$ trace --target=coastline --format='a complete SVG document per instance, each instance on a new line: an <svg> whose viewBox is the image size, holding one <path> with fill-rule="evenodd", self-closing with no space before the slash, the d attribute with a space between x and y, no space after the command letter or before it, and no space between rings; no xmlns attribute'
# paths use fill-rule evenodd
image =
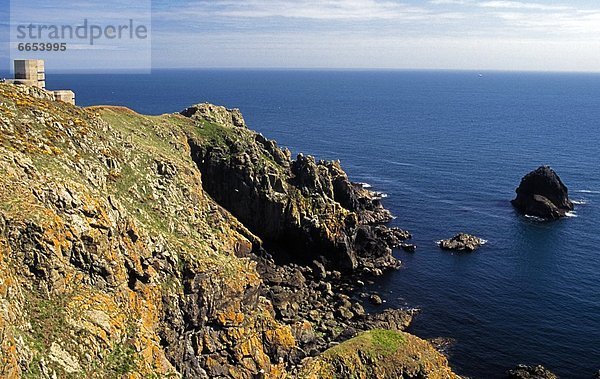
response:
<svg viewBox="0 0 600 379"><path fill-rule="evenodd" d="M401 308L367 316L354 291L372 277L399 266L390 249L411 236L407 232L382 225L392 218L377 195L350 181L337 162L324 162L300 155L294 161L272 142L245 127L240 112L206 104L198 106L199 117L180 115L146 116L116 107L81 108L48 99L34 89L1 84L3 136L1 168L5 173L2 215L3 282L15 296L0 298L12 313L0 320L8 326L1 352L7 363L3 373L19 375L41 371L56 375L173 375L185 377L268 377L341 375L348 370L385 375L454 377L445 358L424 341L403 332L415 311ZM310 265L275 264L286 241L293 241L289 254ZM93 363L102 356L113 357L100 367Z"/></svg>

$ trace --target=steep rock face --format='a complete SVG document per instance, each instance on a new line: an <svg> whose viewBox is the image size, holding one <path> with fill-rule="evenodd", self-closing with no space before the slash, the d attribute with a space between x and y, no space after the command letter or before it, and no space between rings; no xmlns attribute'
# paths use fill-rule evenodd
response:
<svg viewBox="0 0 600 379"><path fill-rule="evenodd" d="M567 212L572 211L574 207L568 196L568 190L554 170L547 166L542 166L524 177L516 191L517 197L512 202L513 206L520 212L524 214L537 217L548 220L555 220L565 216Z"/></svg>
<svg viewBox="0 0 600 379"><path fill-rule="evenodd" d="M0 377L72 378L221 377L251 378L261 370L271 377L283 377L289 356L297 345L289 327L275 320L272 304L261 295L262 282L254 262L246 258L258 240L244 226L203 193L200 174L191 158L184 127L195 128L189 120L178 116L145 117L122 108L94 108L86 110L37 96L24 86L0 85L0 296Z"/></svg>
<svg viewBox="0 0 600 379"><path fill-rule="evenodd" d="M305 361L303 369L300 373L299 378L309 379L346 378L375 378L379 379L394 378L420 378L445 379L460 378L449 369L447 359L433 348L429 343L406 333L382 330L376 329L362 334L328 350L318 357Z"/></svg>
<svg viewBox="0 0 600 379"><path fill-rule="evenodd" d="M291 160L289 151L280 149L276 144L257 133L233 124L226 128L216 128L212 120L230 118L231 111L224 108L213 108L208 116L202 104L188 109L183 112L196 122L201 132L189 135L189 143L192 149L193 158L202 172L204 189L220 204L234 215L255 234L263 240L267 249L275 253L276 258L283 257L300 263L322 258L332 266L348 270L365 269L370 270L397 266L398 262L392 256L389 236L385 238L384 228L376 224L388 222L392 216L382 205L377 195L350 181L338 162L317 161L311 156L298 155L295 160ZM398 235L397 239L404 239L408 236L401 231L385 230Z"/></svg>

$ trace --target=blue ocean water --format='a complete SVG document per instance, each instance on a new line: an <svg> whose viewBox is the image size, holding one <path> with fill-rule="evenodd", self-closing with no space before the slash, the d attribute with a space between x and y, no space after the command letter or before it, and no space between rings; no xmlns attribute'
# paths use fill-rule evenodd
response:
<svg viewBox="0 0 600 379"><path fill-rule="evenodd" d="M324 159L339 159L353 180L372 184L375 189L390 195L384 202L398 217L393 223L412 232L419 250L414 254L395 252L405 265L401 271L388 274L373 286L384 294L387 306L415 306L422 309L410 331L425 338L444 336L457 339L449 361L459 373L478 378L501 378L505 370L519 363L543 364L565 378L587 378L600 368L600 173L600 75L485 72L482 77L475 72L229 71L157 71L148 76L47 75L48 88L74 88L79 105L122 104L143 113L158 114L178 111L189 105L205 101L243 109L248 125L296 152L308 153ZM542 164L552 165L569 187L572 198L579 202L575 216L555 223L541 223L516 215L509 203L522 176ZM490 242L481 250L469 255L455 255L440 251L434 242L462 231L475 234Z"/></svg>

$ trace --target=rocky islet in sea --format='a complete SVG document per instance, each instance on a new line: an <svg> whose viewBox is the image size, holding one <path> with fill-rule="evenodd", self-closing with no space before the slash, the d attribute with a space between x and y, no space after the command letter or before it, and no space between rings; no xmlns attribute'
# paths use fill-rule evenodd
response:
<svg viewBox="0 0 600 379"><path fill-rule="evenodd" d="M568 213L574 210L574 205L570 200L568 194L568 189L554 170L548 166L541 166L524 177L516 191L517 195L511 204L522 214L537 217L544 220L556 220L568 215Z"/></svg>
<svg viewBox="0 0 600 379"><path fill-rule="evenodd" d="M438 244L441 249L446 250L462 252L472 252L484 245L486 241L478 237L464 233L460 233L455 236L449 239L439 241Z"/></svg>

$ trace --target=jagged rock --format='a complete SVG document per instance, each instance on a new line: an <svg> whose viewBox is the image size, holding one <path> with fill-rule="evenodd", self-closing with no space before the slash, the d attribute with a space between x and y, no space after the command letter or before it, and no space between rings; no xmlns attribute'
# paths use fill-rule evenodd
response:
<svg viewBox="0 0 600 379"><path fill-rule="evenodd" d="M439 247L445 250L460 251L472 252L485 244L485 240L479 238L474 236L463 233L460 233L454 237L450 239L439 241Z"/></svg>
<svg viewBox="0 0 600 379"><path fill-rule="evenodd" d="M340 317L343 319L347 320L351 319L354 315L348 308L341 306L343 307L339 307L337 311L339 317Z"/></svg>
<svg viewBox="0 0 600 379"><path fill-rule="evenodd" d="M448 351L455 345L457 341L455 339L446 337L435 337L437 338L428 339L428 342L439 352L445 355L448 355Z"/></svg>
<svg viewBox="0 0 600 379"><path fill-rule="evenodd" d="M524 177L516 191L517 196L512 202L513 206L522 214L538 217L547 220L555 220L565 216L568 212L573 211L574 207L568 196L568 190L554 170L547 166L542 166Z"/></svg>
<svg viewBox="0 0 600 379"><path fill-rule="evenodd" d="M377 237L385 242L389 247L394 248L401 246L402 242L412 238L412 235L407 231L405 231L399 228L389 228L382 226L378 226L373 229Z"/></svg>
<svg viewBox="0 0 600 379"><path fill-rule="evenodd" d="M323 264L317 261L313 261L312 265L313 269L313 273L317 278L321 279L325 279L327 276L327 272Z"/></svg>
<svg viewBox="0 0 600 379"><path fill-rule="evenodd" d="M358 303L354 303L353 305L352 303L352 310L357 316L361 316L365 315L365 311L362 305Z"/></svg>
<svg viewBox="0 0 600 379"><path fill-rule="evenodd" d="M379 295L374 294L369 297L370 302L374 305L380 305L384 302L383 301Z"/></svg>
<svg viewBox="0 0 600 379"><path fill-rule="evenodd" d="M401 244L401 246L400 246L403 250L407 252L412 253L416 252L417 246L413 244Z"/></svg>
<svg viewBox="0 0 600 379"><path fill-rule="evenodd" d="M507 379L558 379L558 377L554 374L541 365L535 366L519 365L514 369L507 372Z"/></svg>
<svg viewBox="0 0 600 379"><path fill-rule="evenodd" d="M388 229L381 224L392 220L392 215L382 205L379 196L357 184L352 184L338 162L317 161L313 157L300 154L292 162L288 151L282 150L273 142L248 129L236 128L235 133L228 133L226 128L232 128L235 123L226 121L236 117L223 114L231 111L201 104L184 110L182 114L196 121L200 130L206 127L203 122L225 119L223 133L216 138L212 131L204 138L196 133L189 133L188 141L191 147L193 158L201 172L203 188L222 206L230 212L264 242L264 248L273 252L276 259L307 263L317 259L322 260L327 267L350 271L360 271L366 267L372 272L399 267L399 262L393 257L391 248L411 235L399 229Z"/></svg>
<svg viewBox="0 0 600 379"><path fill-rule="evenodd" d="M413 318L419 311L416 309L388 309L380 313L371 314L363 316L360 320L356 321L356 325L360 327L360 329L365 330L376 329L397 330L401 331L406 329L411 323Z"/></svg>
<svg viewBox="0 0 600 379"><path fill-rule="evenodd" d="M204 120L228 127L235 127L246 128L246 123L239 109L228 109L224 107L206 103L201 103L187 108L181 112L182 115L195 119Z"/></svg>

